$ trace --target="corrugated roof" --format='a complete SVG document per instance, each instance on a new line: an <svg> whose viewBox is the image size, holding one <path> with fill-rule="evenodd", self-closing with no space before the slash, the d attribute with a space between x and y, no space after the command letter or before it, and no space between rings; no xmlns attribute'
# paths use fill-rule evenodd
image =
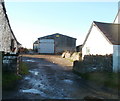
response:
<svg viewBox="0 0 120 101"><path fill-rule="evenodd" d="M38 44L38 40L37 39L34 43L34 44Z"/></svg>
<svg viewBox="0 0 120 101"><path fill-rule="evenodd" d="M74 39L77 39L66 35L65 35L57 33L54 34L50 35L48 35L43 37L37 38L40 39L44 39L48 38L46 39L53 38L53 36L59 35L67 37Z"/></svg>
<svg viewBox="0 0 120 101"><path fill-rule="evenodd" d="M94 24L97 25L97 26L100 30L112 44L116 45L120 45L120 39L119 41L120 37L120 24L107 23L99 22L94 21Z"/></svg>

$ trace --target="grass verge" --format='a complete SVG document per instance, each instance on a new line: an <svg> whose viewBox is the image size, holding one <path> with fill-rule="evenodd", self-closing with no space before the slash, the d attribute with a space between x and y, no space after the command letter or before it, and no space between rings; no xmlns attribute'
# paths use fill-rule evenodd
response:
<svg viewBox="0 0 120 101"><path fill-rule="evenodd" d="M24 62L20 63L20 65L19 74L23 75L27 75L29 73L28 70L28 65L25 63Z"/></svg>
<svg viewBox="0 0 120 101"><path fill-rule="evenodd" d="M6 90L8 90L14 88L13 86L18 82L16 81L21 79L21 77L14 73L13 73L6 72L2 74L2 88Z"/></svg>
<svg viewBox="0 0 120 101"><path fill-rule="evenodd" d="M87 80L88 80L92 81L99 85L104 85L104 86L116 89L119 89L120 91L119 77L120 74L116 73L108 72L99 72L85 73L79 73L75 71L73 72L79 75L83 78Z"/></svg>
<svg viewBox="0 0 120 101"><path fill-rule="evenodd" d="M20 63L20 68L19 72L20 75L15 74L17 73L5 72L3 72L2 75L2 86L3 90L10 90L14 88L15 87L14 84L15 86L18 82L18 81L22 79L22 76L19 76L21 75L25 75L28 74L28 66L23 62Z"/></svg>

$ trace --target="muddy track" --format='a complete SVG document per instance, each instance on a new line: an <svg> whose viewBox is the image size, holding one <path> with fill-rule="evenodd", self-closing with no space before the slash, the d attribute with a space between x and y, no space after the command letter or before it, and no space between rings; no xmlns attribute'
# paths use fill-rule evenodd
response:
<svg viewBox="0 0 120 101"><path fill-rule="evenodd" d="M24 77L23 80L21 80L18 87L14 90L8 92L4 92L3 97L5 99L82 99L86 96L93 96L101 99L105 98L106 99L113 99L117 97L115 96L110 96L104 94L107 94L103 91L101 91L91 88L88 84L88 83L79 76L73 73L70 67L69 68L70 64L67 64L68 67L66 67L57 63L58 60L60 60L60 58L56 59L56 58L51 56L52 60L51 58L49 62L46 56L46 59L44 56L42 57L37 58L32 55L31 57L29 56L28 58L27 56L23 57L23 61L28 64L29 68L29 74ZM60 63L64 60L61 60ZM56 62L56 63L54 62L55 60ZM65 63L65 60L64 61Z"/></svg>

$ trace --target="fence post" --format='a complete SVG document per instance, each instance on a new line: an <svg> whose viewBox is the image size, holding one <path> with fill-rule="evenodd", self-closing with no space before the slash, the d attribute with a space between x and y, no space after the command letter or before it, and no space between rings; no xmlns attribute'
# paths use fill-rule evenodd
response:
<svg viewBox="0 0 120 101"><path fill-rule="evenodd" d="M18 56L17 59L17 74L19 74L20 68L20 64L22 61L22 56Z"/></svg>
<svg viewBox="0 0 120 101"><path fill-rule="evenodd" d="M18 55L17 60L17 74L19 74L19 70L20 66L19 67L20 61L20 57Z"/></svg>
<svg viewBox="0 0 120 101"><path fill-rule="evenodd" d="M2 59L3 53L4 52L0 51L0 101L2 100L2 66L3 60Z"/></svg>

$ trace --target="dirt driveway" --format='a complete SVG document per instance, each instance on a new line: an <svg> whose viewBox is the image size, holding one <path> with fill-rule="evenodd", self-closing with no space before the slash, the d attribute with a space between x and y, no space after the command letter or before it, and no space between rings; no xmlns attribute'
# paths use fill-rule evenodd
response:
<svg viewBox="0 0 120 101"><path fill-rule="evenodd" d="M28 65L29 69L29 74L24 77L20 82L18 87L14 90L12 90L8 92L4 92L3 95L3 99L22 99L20 100L33 99L33 100L40 99L82 99L87 96L93 96L102 99L113 99L117 97L111 94L99 89L95 89L88 84L90 83L87 82L79 76L73 73L71 69L72 69L72 64L69 60L63 59L62 60L61 56L49 55L23 55L23 56L22 60Z"/></svg>
<svg viewBox="0 0 120 101"><path fill-rule="evenodd" d="M65 68L68 67L67 69L72 69L73 64L74 63L66 59L61 57L61 55L23 55L21 56L27 57L40 58L46 59L46 60L56 64L58 64L63 67Z"/></svg>

